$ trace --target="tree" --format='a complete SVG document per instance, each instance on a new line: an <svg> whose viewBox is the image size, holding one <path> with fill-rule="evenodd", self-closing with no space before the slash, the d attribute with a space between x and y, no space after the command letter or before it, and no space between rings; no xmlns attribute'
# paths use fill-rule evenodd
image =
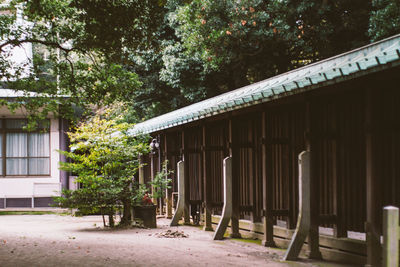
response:
<svg viewBox="0 0 400 267"><path fill-rule="evenodd" d="M373 9L371 13L370 20L370 25L368 33L372 41L376 41L383 38L388 37L392 35L400 33L400 2L396 0L373 0L372 3Z"/></svg>
<svg viewBox="0 0 400 267"><path fill-rule="evenodd" d="M0 71L4 85L10 88L23 91L28 95L32 92L40 93L40 97L30 98L22 97L12 104L3 101L1 105L6 105L13 110L19 107L27 107L30 117L42 118L52 112L57 115L61 112L72 115L74 106L79 106L84 110L89 110L93 105L102 106L118 101L128 103L132 102L132 92L140 87L141 83L127 62L130 49L152 45L153 41L152 29L160 23L158 17L163 6L162 1L122 0L117 1L95 0L84 1L76 0L48 0L44 1L34 0L25 1L19 0L12 0L3 15L0 16L0 33L2 41L0 45ZM17 47L30 42L38 53L31 61L19 66L9 58L9 52L13 47ZM23 17L27 23L21 23ZM43 56L44 52L51 56Z"/></svg>
<svg viewBox="0 0 400 267"><path fill-rule="evenodd" d="M166 190L171 188L170 182L171 183L172 182L172 178L168 178L173 172L174 171L168 169L168 161L166 160L162 163L162 167L160 172L159 172L155 175L153 180L148 183L152 186L153 186L153 197L157 199L158 198L164 198L166 193Z"/></svg>
<svg viewBox="0 0 400 267"><path fill-rule="evenodd" d="M102 214L109 214L110 222L110 226L113 226L113 216L118 207L122 206L123 212L123 216L121 220L121 225L131 225L131 210L132 204L141 202L145 189L132 179L136 173L140 165L138 160L140 154L144 154L149 152L148 138L144 136L133 137L129 135L127 131L132 125L125 123L117 123L117 119L105 119L101 117L109 114L108 112L104 115L98 114L85 123L82 123L75 131L68 133L71 141L71 152L63 151L59 151L70 159L70 162L60 162L60 169L71 172L77 175L76 181L81 184L80 188L74 191L64 190L62 197L58 197L57 200L61 206L71 208L78 208L84 211L100 210Z"/></svg>
<svg viewBox="0 0 400 267"><path fill-rule="evenodd" d="M273 0L267 1L255 0L233 1L194 0L177 8L169 20L176 20L176 32L187 52L191 57L201 58L205 72L218 71L219 76L225 77L219 84L220 91L231 90L304 65L352 49L368 42L367 34L370 5L361 0L351 1L331 1Z"/></svg>
<svg viewBox="0 0 400 267"><path fill-rule="evenodd" d="M67 110L71 103L85 107L110 104L115 100L125 103L131 111L128 120L137 122L181 107L267 78L352 49L395 33L399 31L399 5L397 0L352 1L344 0L240 0L224 0L220 1L206 0L79 0L12 0L12 7L23 6L24 14L32 24L15 26L16 16L0 16L0 32L3 42L0 46L0 73L12 88L45 93L45 98L16 102L23 103L42 101L38 104L30 104L32 110L43 105L56 112L62 107ZM50 51L51 56L45 61L42 56L35 57L30 77L17 77L26 66L14 67L15 71L12 76L7 70L11 67L6 55L8 46L18 46L27 42L33 43L38 51ZM72 96L68 99L55 97L60 94Z"/></svg>
<svg viewBox="0 0 400 267"><path fill-rule="evenodd" d="M274 0L270 1L252 0L237 1L229 0L220 1L200 0L185 1L169 0L165 6L165 23L154 32L158 39L157 49L134 51L134 69L145 86L145 90L137 90L141 102L132 104L147 106L146 114L152 116L213 96L235 89L336 54L361 46L369 41L367 34L369 15L371 7L363 1L328 1ZM152 101L150 105L145 103Z"/></svg>

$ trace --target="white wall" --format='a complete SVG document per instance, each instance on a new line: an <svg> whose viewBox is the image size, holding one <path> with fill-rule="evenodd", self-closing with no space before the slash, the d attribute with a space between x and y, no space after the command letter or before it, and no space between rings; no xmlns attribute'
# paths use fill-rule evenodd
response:
<svg viewBox="0 0 400 267"><path fill-rule="evenodd" d="M19 78L27 77L30 73L33 66L32 58L33 59L32 43L24 43L18 46L12 45L8 45L4 47L2 53L7 59L11 66L8 70L9 74L15 75L17 69L23 70L19 76ZM29 32L33 24L29 22L24 19L22 10L21 6L17 6L16 15L15 27L18 27L20 29L24 29L24 32ZM8 7L10 1L1 1L4 2L0 6L4 8ZM21 36L26 38L26 35ZM5 80L4 78L0 80Z"/></svg>
<svg viewBox="0 0 400 267"><path fill-rule="evenodd" d="M59 150L59 120L51 118L50 121L50 170L51 176L35 177L0 177L0 198L7 197L31 197L35 190L35 195L45 197L56 195L55 190L59 191L60 185L60 173L58 168L59 154L56 150ZM4 118L22 118L23 111L18 111L15 115L5 114L6 109L0 107L0 116Z"/></svg>

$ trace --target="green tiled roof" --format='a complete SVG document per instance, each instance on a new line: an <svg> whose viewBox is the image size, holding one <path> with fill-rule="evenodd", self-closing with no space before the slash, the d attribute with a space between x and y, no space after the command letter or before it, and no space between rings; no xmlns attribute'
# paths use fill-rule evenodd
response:
<svg viewBox="0 0 400 267"><path fill-rule="evenodd" d="M327 83L335 83L347 79L351 79L356 74L362 75L399 65L400 65L400 34L337 56L305 66L277 76L216 96L185 107L162 115L137 124L130 131L132 134L149 133L169 128L215 115L273 100L287 95L294 94L322 86Z"/></svg>

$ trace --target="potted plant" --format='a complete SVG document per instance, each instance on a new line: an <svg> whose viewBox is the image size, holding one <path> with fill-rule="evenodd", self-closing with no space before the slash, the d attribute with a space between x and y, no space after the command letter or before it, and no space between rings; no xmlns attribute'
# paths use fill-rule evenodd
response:
<svg viewBox="0 0 400 267"><path fill-rule="evenodd" d="M138 192L140 192L141 197L139 198L141 201L136 203L133 206L133 216L135 219L139 219L143 222L143 226L149 228L155 228L157 227L156 220L156 205L154 205L149 194L145 185L139 185L139 189Z"/></svg>
<svg viewBox="0 0 400 267"><path fill-rule="evenodd" d="M148 191L143 187L142 200L140 204L134 205L133 210L134 218L142 220L145 227L152 228L156 228L156 205L152 202L151 197ZM161 171L157 173L153 180L149 184L153 189L153 198L160 199L165 197L166 190L170 188L170 184L172 180L168 176L173 172L167 168L168 164L167 160L163 162Z"/></svg>

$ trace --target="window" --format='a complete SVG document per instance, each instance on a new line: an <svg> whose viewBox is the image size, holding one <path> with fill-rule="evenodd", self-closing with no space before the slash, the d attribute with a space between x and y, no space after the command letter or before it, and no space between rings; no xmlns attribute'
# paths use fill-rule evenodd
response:
<svg viewBox="0 0 400 267"><path fill-rule="evenodd" d="M35 132L28 132L23 130L23 126L25 126L27 122L26 120L18 119L3 119L1 122L0 149L1 164L0 165L0 175L5 176L50 175L50 148L49 123L42 123Z"/></svg>

